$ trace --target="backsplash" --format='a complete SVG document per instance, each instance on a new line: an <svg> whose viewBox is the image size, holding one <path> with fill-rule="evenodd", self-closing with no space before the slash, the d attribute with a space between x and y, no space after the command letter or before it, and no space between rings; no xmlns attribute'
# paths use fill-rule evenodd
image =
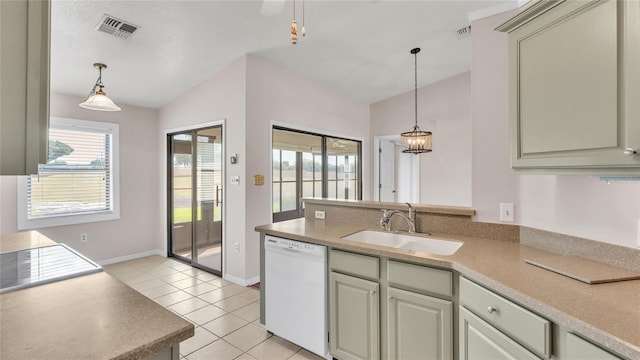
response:
<svg viewBox="0 0 640 360"><path fill-rule="evenodd" d="M573 255L640 272L640 249L631 248L603 242L517 225L491 223L472 221L474 210L470 208L458 207L432 206L416 205L416 226L417 232L426 233L430 232L464 236L468 236L500 241L517 242L521 244L561 255ZM382 209L397 209L407 213L408 209L407 204L357 201L333 200L313 198L304 200L305 204L305 217L307 221L315 221L315 210L325 211L325 221L331 222L361 225L369 227L378 226L382 213ZM391 224L392 229L406 230L407 226L402 219L393 217Z"/></svg>
<svg viewBox="0 0 640 360"><path fill-rule="evenodd" d="M476 222L471 219L475 211L470 208L460 207L430 206L416 205L416 226L417 232L426 233L430 232L464 236L470 236L488 239L515 242L519 241L520 231L519 226L502 224ZM382 213L382 209L397 209L407 213L409 207L404 204L361 201L348 201L321 199L305 199L305 219L314 220L316 210L325 211L325 221L341 223L357 224L370 227L378 226ZM391 224L392 229L406 230L407 226L402 219L393 218Z"/></svg>

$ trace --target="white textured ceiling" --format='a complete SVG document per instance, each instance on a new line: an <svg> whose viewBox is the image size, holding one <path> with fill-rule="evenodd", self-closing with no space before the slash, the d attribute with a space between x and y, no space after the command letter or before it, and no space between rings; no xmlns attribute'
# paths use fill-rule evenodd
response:
<svg viewBox="0 0 640 360"><path fill-rule="evenodd" d="M515 2L512 0L426 1L338 1L306 0L306 18L307 36L294 46L288 41L293 2L288 0L280 16L261 16L262 0L213 1L189 1L53 0L52 11L51 88L53 92L87 96L97 77L97 71L91 66L95 62L105 62L109 68L103 71L104 90L115 102L159 109L244 54L249 53L309 78L327 87L365 102L372 103L411 90L413 86L413 57L408 51L415 46L423 48L418 57L418 79L421 86L470 70L470 39L458 40L455 30L468 25L467 13ZM105 13L130 22L141 27L128 41L93 30ZM301 24L301 0L297 0L298 20Z"/></svg>

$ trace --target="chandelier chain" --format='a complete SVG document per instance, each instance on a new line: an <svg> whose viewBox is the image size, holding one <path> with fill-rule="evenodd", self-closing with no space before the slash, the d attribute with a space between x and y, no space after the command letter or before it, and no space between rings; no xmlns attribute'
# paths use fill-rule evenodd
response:
<svg viewBox="0 0 640 360"><path fill-rule="evenodd" d="M417 101L417 52L415 52L414 55L414 94L415 114L415 128L417 128L417 108L418 110Z"/></svg>

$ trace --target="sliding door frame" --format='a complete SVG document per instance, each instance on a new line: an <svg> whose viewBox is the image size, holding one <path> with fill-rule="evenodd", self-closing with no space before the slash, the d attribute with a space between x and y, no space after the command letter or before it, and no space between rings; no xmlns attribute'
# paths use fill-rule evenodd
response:
<svg viewBox="0 0 640 360"><path fill-rule="evenodd" d="M359 156L357 169L358 181L357 185L360 198L363 198L363 184L364 180L362 177L364 164L363 160L364 156L363 151L364 139L357 137L316 129L275 121L271 121L269 132L270 157L269 176L269 186L270 200L268 204L271 224L273 221L274 216L273 209L273 160L273 130L286 130L323 137L323 141L321 142L323 158L322 169L322 196L324 197L328 192L328 181L324 180L328 178L328 162L326 158L327 148L325 138L335 138L359 142ZM298 199L299 206L302 206L300 199ZM304 207L300 210L304 211Z"/></svg>
<svg viewBox="0 0 640 360"><path fill-rule="evenodd" d="M191 125L183 127L164 130L165 151L163 165L164 163L164 179L165 198L164 217L165 225L164 238L165 250L164 252L166 257L172 257L184 261L181 257L174 257L172 252L171 243L171 233L173 229L172 218L173 204L171 184L172 184L171 175L169 167L172 161L171 157L171 144L169 140L171 135L196 131L202 129L210 128L220 126L223 140L221 149L222 167L222 197L223 201L222 210L222 246L221 275L223 278L226 267L226 248L225 243L227 230L227 207L225 203L227 186L226 165L226 119L222 119L215 121ZM192 262L188 265L209 271L214 270L194 263ZM193 216L193 208L192 211L192 219L196 219Z"/></svg>

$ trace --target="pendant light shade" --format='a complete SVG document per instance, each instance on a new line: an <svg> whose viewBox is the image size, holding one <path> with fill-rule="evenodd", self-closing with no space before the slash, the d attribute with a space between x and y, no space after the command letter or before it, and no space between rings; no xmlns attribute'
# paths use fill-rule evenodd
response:
<svg viewBox="0 0 640 360"><path fill-rule="evenodd" d="M414 99L415 121L413 130L401 133L401 141L403 149L402 152L407 153L419 154L433 151L432 150L432 133L428 131L424 131L420 129L417 123L417 53L420 52L420 48L414 48L409 52L414 55L415 65L414 77L415 81L414 94Z"/></svg>
<svg viewBox="0 0 640 360"><path fill-rule="evenodd" d="M103 89L104 87L101 80L101 75L102 69L108 67L104 64L100 63L95 63L94 66L99 69L99 76L93 88L89 94L87 98L83 103L79 104L80 107L91 110L104 111L121 111L121 108L116 105L106 94Z"/></svg>

